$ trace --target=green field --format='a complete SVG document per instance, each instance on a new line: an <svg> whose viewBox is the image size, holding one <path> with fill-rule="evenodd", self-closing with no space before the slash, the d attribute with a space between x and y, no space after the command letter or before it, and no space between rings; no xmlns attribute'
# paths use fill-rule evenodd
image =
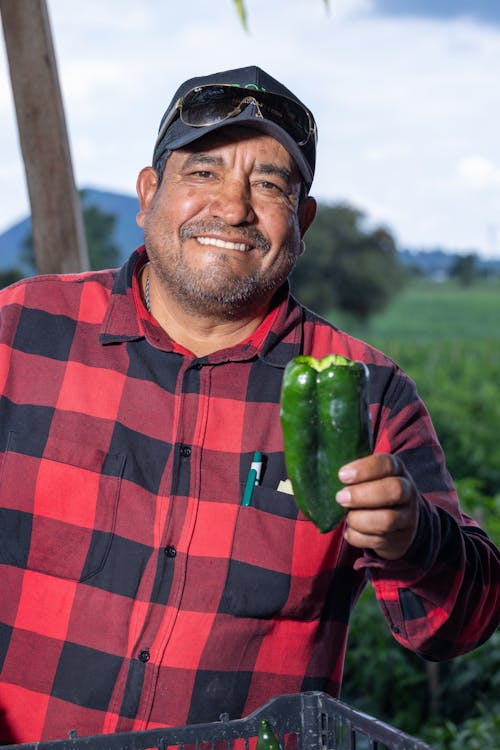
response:
<svg viewBox="0 0 500 750"><path fill-rule="evenodd" d="M429 410L446 455L449 469L465 495L466 504L476 507L478 497L497 498L489 511L490 533L500 535L500 522L497 511L500 483L500 442L497 437L500 417L500 282L483 282L467 288L451 283L440 284L419 280L408 285L385 311L364 327L343 321L346 329L381 349L395 360L415 380L419 392ZM481 490L475 498L475 489Z"/></svg>
<svg viewBox="0 0 500 750"><path fill-rule="evenodd" d="M455 340L487 340L493 342L500 342L500 280L479 283L469 287L462 287L453 283L435 283L428 281L419 280L410 283L394 300L384 312L373 318L369 325L364 326L344 319L340 323L341 327L349 327L350 332L378 345L393 339L433 342Z"/></svg>
<svg viewBox="0 0 500 750"><path fill-rule="evenodd" d="M430 412L465 510L477 518L495 540L500 543L500 442L498 435L500 420L500 282L482 282L466 288L450 283L439 284L418 280L409 284L384 312L364 326L332 313L329 317L335 324L381 349L401 365L415 381L419 391ZM367 589L353 616L343 695L347 701L428 741L441 750L471 750L500 747L500 705L498 701L500 682L500 632L476 651L447 663L428 666L392 642L380 620L373 594ZM433 712L428 709L434 702L437 706Z"/></svg>

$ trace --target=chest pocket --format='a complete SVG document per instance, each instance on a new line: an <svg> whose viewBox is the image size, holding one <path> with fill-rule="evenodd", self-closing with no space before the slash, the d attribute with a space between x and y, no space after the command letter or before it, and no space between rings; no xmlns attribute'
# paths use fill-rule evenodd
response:
<svg viewBox="0 0 500 750"><path fill-rule="evenodd" d="M50 440L42 458L25 454L29 439L25 441L20 433L11 432L0 468L0 562L76 581L85 581L102 570L112 542L121 479L125 460L123 456L106 454L92 446L66 441Z"/></svg>
<svg viewBox="0 0 500 750"><path fill-rule="evenodd" d="M254 489L251 506L239 506L229 566L220 608L224 612L233 616L262 618L281 617L290 619L311 620L320 617L332 580L332 574L341 544L342 536L340 527L327 534L320 534L314 525L299 512L292 495L272 490L263 486L258 486Z"/></svg>

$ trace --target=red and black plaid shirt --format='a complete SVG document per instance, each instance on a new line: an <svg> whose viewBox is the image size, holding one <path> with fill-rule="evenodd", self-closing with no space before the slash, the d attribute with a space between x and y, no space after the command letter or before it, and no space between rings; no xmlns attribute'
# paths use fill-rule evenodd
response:
<svg viewBox="0 0 500 750"><path fill-rule="evenodd" d="M120 271L31 278L0 292L0 741L14 743L65 737L72 728L81 736L217 720L222 711L232 718L244 715L278 694L314 689L339 694L349 616L367 577L371 578L383 613L399 642L430 658L447 658L475 646L493 632L496 602L493 577L499 566L494 548L484 533L460 512L432 425L411 381L388 358L303 309L283 290L270 316L250 340L199 359L179 349L146 312L140 300L136 272L146 258L142 249ZM405 558L392 563L352 548L343 541L341 528L322 535L302 516L281 483L286 479L279 415L280 387L285 363L301 352L321 357L332 351L367 362L371 376L371 402L376 451L399 454L423 495L419 535ZM255 449L264 453L263 473L249 508L241 505L243 487Z"/></svg>

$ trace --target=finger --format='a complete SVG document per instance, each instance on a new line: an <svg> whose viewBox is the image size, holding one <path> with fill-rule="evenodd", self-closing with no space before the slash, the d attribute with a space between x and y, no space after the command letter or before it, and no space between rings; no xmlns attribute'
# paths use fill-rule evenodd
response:
<svg viewBox="0 0 500 750"><path fill-rule="evenodd" d="M340 480L345 484L354 484L391 476L407 476L406 468L401 460L397 456L387 453L382 454L373 454L349 463L340 468L338 476Z"/></svg>
<svg viewBox="0 0 500 750"><path fill-rule="evenodd" d="M413 535L409 529L402 529L386 535L366 534L346 526L344 532L344 539L352 546L361 549L368 549L373 551L381 557L390 560L395 560L404 556L412 543Z"/></svg>
<svg viewBox="0 0 500 750"><path fill-rule="evenodd" d="M347 486L338 491L336 495L337 502L346 509L357 509L364 508L370 509L379 508L396 507L410 503L413 496L413 483L405 477L390 476L385 478L359 484Z"/></svg>
<svg viewBox="0 0 500 750"><path fill-rule="evenodd" d="M396 509L388 508L383 508L375 510L353 510L348 513L346 520L348 527L354 532L361 535L372 536L384 536L405 530L412 524L412 515L409 508L404 507Z"/></svg>
<svg viewBox="0 0 500 750"><path fill-rule="evenodd" d="M413 483L403 478L390 478L378 482L344 488L347 492L354 496L357 491L369 490L361 506L356 506L354 497L350 502L350 507L345 505L347 511L344 537L353 547L372 549L380 556L389 559L397 559L405 554L413 542L418 525L419 509L417 497ZM373 504L377 494L375 490L372 495L374 484L380 491L380 486L386 487L395 481L400 485L401 494L385 494L385 501L378 494L379 506Z"/></svg>

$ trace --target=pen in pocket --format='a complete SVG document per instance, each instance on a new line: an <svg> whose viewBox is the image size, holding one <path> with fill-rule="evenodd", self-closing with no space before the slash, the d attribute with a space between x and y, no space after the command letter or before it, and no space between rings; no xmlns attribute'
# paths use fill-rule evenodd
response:
<svg viewBox="0 0 500 750"><path fill-rule="evenodd" d="M249 506L251 502L253 493L254 487L259 484L262 470L262 455L261 451L255 451L250 468L248 473L244 491L242 501L242 506Z"/></svg>

